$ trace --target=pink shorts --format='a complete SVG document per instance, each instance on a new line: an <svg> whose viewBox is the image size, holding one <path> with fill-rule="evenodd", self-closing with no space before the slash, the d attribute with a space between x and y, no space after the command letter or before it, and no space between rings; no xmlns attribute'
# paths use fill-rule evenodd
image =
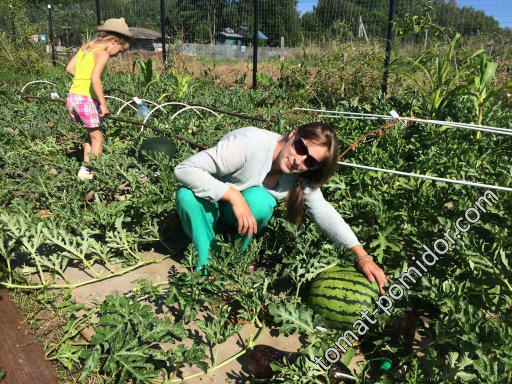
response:
<svg viewBox="0 0 512 384"><path fill-rule="evenodd" d="M80 122L88 128L95 128L102 127L102 120L99 101L88 96L69 93L66 100L66 106L69 113L73 119L74 124L78 124Z"/></svg>

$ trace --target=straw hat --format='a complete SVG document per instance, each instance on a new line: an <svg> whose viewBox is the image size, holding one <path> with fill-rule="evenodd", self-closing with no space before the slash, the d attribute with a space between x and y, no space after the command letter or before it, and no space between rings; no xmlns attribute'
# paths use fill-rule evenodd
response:
<svg viewBox="0 0 512 384"><path fill-rule="evenodd" d="M102 25L98 27L98 31L114 32L115 33L131 38L134 36L130 31L128 26L126 23L124 18L112 18L105 21Z"/></svg>

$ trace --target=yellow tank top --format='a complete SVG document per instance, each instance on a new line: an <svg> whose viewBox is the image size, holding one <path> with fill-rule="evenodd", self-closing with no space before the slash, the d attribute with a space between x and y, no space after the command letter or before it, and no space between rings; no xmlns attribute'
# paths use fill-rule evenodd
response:
<svg viewBox="0 0 512 384"><path fill-rule="evenodd" d="M96 48L92 49L87 52L83 52L82 49L79 49L77 59L74 70L75 70L75 73L69 93L70 93L92 97L96 97L91 82L91 75L94 68L95 63L94 58L94 52L99 49L103 48Z"/></svg>

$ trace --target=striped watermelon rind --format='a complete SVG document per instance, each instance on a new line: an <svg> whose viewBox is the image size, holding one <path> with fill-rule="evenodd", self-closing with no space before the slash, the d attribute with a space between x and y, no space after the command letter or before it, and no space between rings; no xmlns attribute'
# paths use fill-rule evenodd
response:
<svg viewBox="0 0 512 384"><path fill-rule="evenodd" d="M353 325L356 320L360 319L360 311L365 310L371 313L373 311L375 303L374 299L378 298L378 287L377 283L370 283L366 277L360 272L354 268L346 268L338 266L334 266L318 274L312 281L310 285L307 297L308 305L312 308L314 312L320 314L325 317L331 326L335 328L345 328Z"/></svg>

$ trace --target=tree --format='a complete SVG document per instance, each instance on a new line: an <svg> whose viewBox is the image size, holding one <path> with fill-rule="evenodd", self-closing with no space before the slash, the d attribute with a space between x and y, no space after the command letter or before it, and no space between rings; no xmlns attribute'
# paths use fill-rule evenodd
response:
<svg viewBox="0 0 512 384"><path fill-rule="evenodd" d="M302 20L305 37L309 36L319 40L326 36L332 37L333 25L343 23L356 32L359 15L362 16L368 34L375 37L384 37L387 29L388 18L389 0L375 0L370 3L366 0L320 0L314 10L303 15ZM396 19L403 18L406 14L419 15L426 2L431 9L432 22L465 35L472 35L480 33L501 33L505 31L499 27L499 23L492 17L471 7L458 7L456 1L436 0L427 0L423 1L405 1L397 3Z"/></svg>
<svg viewBox="0 0 512 384"><path fill-rule="evenodd" d="M272 0L260 0L260 5L259 28L269 39L266 43L271 46L278 46L280 43L281 36L285 37L286 43L291 46L298 44L302 33L302 28L300 20L300 16L297 10L297 0L282 0L278 1Z"/></svg>

